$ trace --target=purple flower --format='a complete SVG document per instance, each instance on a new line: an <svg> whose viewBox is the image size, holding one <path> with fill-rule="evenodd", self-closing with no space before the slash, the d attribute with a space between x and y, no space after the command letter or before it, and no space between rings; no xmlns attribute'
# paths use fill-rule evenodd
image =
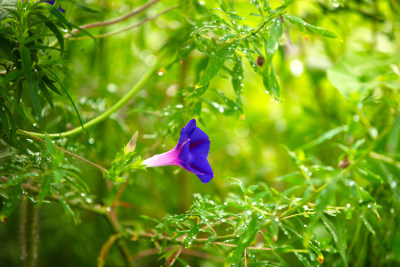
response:
<svg viewBox="0 0 400 267"><path fill-rule="evenodd" d="M55 1L46 1L40 0L40 2L48 3L49 4L54 5ZM63 13L65 13L65 10L61 8L61 4L60 7L57 9ZM25 0L22 0L23 3Z"/></svg>
<svg viewBox="0 0 400 267"><path fill-rule="evenodd" d="M45 1L41 0L41 2L44 2L49 4L54 5L55 1ZM60 11L63 13L65 13L65 10L61 8L61 4L58 9Z"/></svg>
<svg viewBox="0 0 400 267"><path fill-rule="evenodd" d="M180 137L175 148L165 153L156 155L143 161L143 164L150 167L173 165L178 165L191 172L196 174L203 183L208 183L213 177L213 172L211 167L207 160L207 158L210 148L210 141L208 136L200 129L196 125L196 120L192 119L181 131Z"/></svg>

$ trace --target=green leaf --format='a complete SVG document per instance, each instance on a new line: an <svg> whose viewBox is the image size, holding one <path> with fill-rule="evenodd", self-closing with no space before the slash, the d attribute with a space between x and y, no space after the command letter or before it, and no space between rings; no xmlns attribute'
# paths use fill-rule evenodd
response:
<svg viewBox="0 0 400 267"><path fill-rule="evenodd" d="M244 250L249 246L254 239L257 233L262 227L264 222L263 217L258 213L256 212L252 214L252 218L246 230L240 237L236 245L237 245L233 252L229 255L226 261L226 263L231 264L240 262L244 254Z"/></svg>
<svg viewBox="0 0 400 267"><path fill-rule="evenodd" d="M201 227L201 224L197 224L189 230L188 234L184 241L184 246L187 247L191 245L192 243L196 238L196 236Z"/></svg>
<svg viewBox="0 0 400 267"><path fill-rule="evenodd" d="M2 84L7 84L11 82L15 82L16 79L20 77L22 71L20 70L12 70L14 71L7 72L7 74L3 77Z"/></svg>
<svg viewBox="0 0 400 267"><path fill-rule="evenodd" d="M334 137L339 134L348 130L348 126L347 125L343 125L328 131L324 133L320 136L317 138L309 142L302 146L302 149L305 150L313 147L332 139Z"/></svg>
<svg viewBox="0 0 400 267"><path fill-rule="evenodd" d="M400 60L400 55L392 55L375 52L359 53L348 54L344 56L332 67L328 70L327 74L328 78L332 85L338 89L341 94L350 100L357 103L365 98L375 89L380 86L384 86L393 89L400 89L400 76L393 70L392 65L398 65Z"/></svg>
<svg viewBox="0 0 400 267"><path fill-rule="evenodd" d="M54 92L58 94L59 95L61 95L61 92L55 87L54 82L55 81L50 80L47 76L43 76L42 78L44 82L47 86L50 89Z"/></svg>
<svg viewBox="0 0 400 267"><path fill-rule="evenodd" d="M34 112L38 116L40 125L43 125L43 122L41 114L41 106L40 99L38 94L38 90L36 82L33 77L32 71L32 67L31 56L28 48L22 45L21 44L20 49L22 62L22 66L25 77L27 83L28 89L32 104Z"/></svg>
<svg viewBox="0 0 400 267"><path fill-rule="evenodd" d="M10 140L11 138L11 132L9 123L8 119L8 113L6 111L7 107L5 105L4 107L0 107L0 119L2 126L3 129L5 134L6 134L7 139Z"/></svg>
<svg viewBox="0 0 400 267"><path fill-rule="evenodd" d="M243 193L246 191L246 187L244 186L243 182L236 178L230 177L224 177L232 180L232 184L237 185L238 185Z"/></svg>
<svg viewBox="0 0 400 267"><path fill-rule="evenodd" d="M339 233L335 226L326 216L322 214L320 217L328 231L330 232L335 242L335 243L340 255L342 258L345 265L346 266L348 266L345 249L346 247L346 243L345 241Z"/></svg>
<svg viewBox="0 0 400 267"><path fill-rule="evenodd" d="M231 73L232 77L231 81L232 83L233 88L237 97L237 101L240 105L241 103L241 96L243 88L243 81L244 73L242 63L242 58L237 56L235 56L235 64Z"/></svg>
<svg viewBox="0 0 400 267"><path fill-rule="evenodd" d="M89 6L83 5L75 1L69 0L64 0L64 1L72 3L80 9L81 9L87 12L96 14L100 13L99 11L88 7Z"/></svg>
<svg viewBox="0 0 400 267"><path fill-rule="evenodd" d="M44 82L42 81L39 85L39 87L43 93L46 98L52 109L54 109L54 104L52 100L52 95L51 97L50 93L47 88Z"/></svg>
<svg viewBox="0 0 400 267"><path fill-rule="evenodd" d="M203 74L200 79L200 81L196 84L195 89L198 90L199 88L206 87L214 77L219 71L222 66L223 66L225 59L232 55L235 51L239 43L239 41L235 41L235 42L228 44L225 45L220 48L215 55L210 61L207 66Z"/></svg>
<svg viewBox="0 0 400 267"><path fill-rule="evenodd" d="M376 233L372 226L367 219L365 215L362 215L360 216L364 224L369 231L370 231L375 237Z"/></svg>
<svg viewBox="0 0 400 267"><path fill-rule="evenodd" d="M5 204L2 208L0 212L0 221L4 221L4 219L5 219L10 216L10 215L18 205L21 199L22 189L21 184L17 184L19 185L15 186L9 195L9 197Z"/></svg>
<svg viewBox="0 0 400 267"><path fill-rule="evenodd" d="M272 63L270 65L265 67L261 69L261 73L263 78L263 84L266 90L266 92L272 96L271 100L278 100L279 102L280 92L280 86L273 66Z"/></svg>
<svg viewBox="0 0 400 267"><path fill-rule="evenodd" d="M42 183L41 188L39 194L39 198L38 202L40 203L49 195L51 188L51 186L52 178L50 174L44 174L42 179Z"/></svg>
<svg viewBox="0 0 400 267"><path fill-rule="evenodd" d="M280 18L276 18L270 30L270 35L268 40L266 41L265 46L265 50L266 60L265 65L269 66L272 61L272 58L279 46L279 39L282 34L282 23Z"/></svg>
<svg viewBox="0 0 400 267"><path fill-rule="evenodd" d="M63 35L59 30L55 24L45 16L38 12L34 14L37 15L44 23L47 27L48 28L53 32L57 39L61 49L60 53L62 54L64 50L64 39Z"/></svg>
<svg viewBox="0 0 400 267"><path fill-rule="evenodd" d="M72 216L75 223L76 225L77 223L77 221L75 215L73 211L69 205L64 199L58 191L53 187L52 186L51 191L54 193L58 196L59 200L59 202L62 206L66 212Z"/></svg>
<svg viewBox="0 0 400 267"><path fill-rule="evenodd" d="M81 119L80 115L76 106L70 95L67 90L64 86L60 79L58 77L51 69L47 69L52 75L53 79L55 79L61 87L62 89L65 93L69 99L71 104L72 104L80 122L82 129L85 131L82 120Z"/></svg>
<svg viewBox="0 0 400 267"><path fill-rule="evenodd" d="M182 266L186 267L190 267L190 266L187 262L182 259L178 257L178 258L175 259L180 262L182 265Z"/></svg>
<svg viewBox="0 0 400 267"><path fill-rule="evenodd" d="M342 42L343 42L343 40L341 36L336 33L310 24L295 16L291 15L283 15L284 18L291 23L296 25L300 31L300 32L305 33L309 30L324 37L329 38L337 39Z"/></svg>
<svg viewBox="0 0 400 267"><path fill-rule="evenodd" d="M204 247L207 248L214 242L217 237L215 234L212 234L206 241Z"/></svg>

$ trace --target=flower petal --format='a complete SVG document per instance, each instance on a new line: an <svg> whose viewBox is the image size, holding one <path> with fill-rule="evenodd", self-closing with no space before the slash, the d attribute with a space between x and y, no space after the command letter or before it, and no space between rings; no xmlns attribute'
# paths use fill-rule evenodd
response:
<svg viewBox="0 0 400 267"><path fill-rule="evenodd" d="M185 142L189 139L190 139L190 136L193 132L196 127L196 121L195 119L191 119L184 128L182 128L179 140L177 144L177 147L179 147Z"/></svg>
<svg viewBox="0 0 400 267"><path fill-rule="evenodd" d="M190 158L192 158L192 156L190 150L189 142L188 142L181 146L180 151L178 158L179 158L178 163L179 165L188 171L189 171L196 174L202 174L204 173L200 170L198 170L190 166L189 161L190 163Z"/></svg>
<svg viewBox="0 0 400 267"><path fill-rule="evenodd" d="M193 164L189 164L193 169L193 167L198 170L202 172L204 173L202 174L196 174L200 180L204 183L208 183L213 177L214 175L211 167L206 158L205 160L199 161L197 161Z"/></svg>

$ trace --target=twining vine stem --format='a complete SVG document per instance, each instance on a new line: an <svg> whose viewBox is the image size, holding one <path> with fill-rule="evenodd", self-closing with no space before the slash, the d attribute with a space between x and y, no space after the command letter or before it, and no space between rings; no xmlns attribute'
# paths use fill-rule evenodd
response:
<svg viewBox="0 0 400 267"><path fill-rule="evenodd" d="M106 111L98 116L87 122L83 124L84 128L86 129L97 124L107 118L119 109L131 99L150 79L156 71L158 67L156 63L152 68L148 69L146 73L142 77L121 99L110 108ZM48 136L52 138L60 138L77 134L83 131L83 127L77 127L73 129L65 132L49 134L45 134L41 133L26 131L19 130L20 133L26 134L30 134L31 136L42 137Z"/></svg>

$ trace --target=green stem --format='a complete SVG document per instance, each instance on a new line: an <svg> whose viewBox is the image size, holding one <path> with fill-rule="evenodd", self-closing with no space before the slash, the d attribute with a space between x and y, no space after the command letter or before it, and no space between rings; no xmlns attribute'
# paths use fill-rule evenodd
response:
<svg viewBox="0 0 400 267"><path fill-rule="evenodd" d="M154 67L150 68L134 86L115 104L110 108L106 111L93 119L83 124L84 128L86 129L91 127L106 119L112 114L118 110L132 98L150 79L152 77L158 66L156 63ZM44 138L43 137L47 136L55 138L60 138L77 134L83 131L83 127L78 127L71 130L64 132L51 134L46 134L34 132L23 131L31 135Z"/></svg>
<svg viewBox="0 0 400 267"><path fill-rule="evenodd" d="M22 259L24 267L32 267L36 266L37 260L37 254L38 228L37 230L38 224L38 212L37 207L33 204L27 199L23 199L21 203L21 216L20 220L21 230L22 240L21 238L22 252Z"/></svg>

